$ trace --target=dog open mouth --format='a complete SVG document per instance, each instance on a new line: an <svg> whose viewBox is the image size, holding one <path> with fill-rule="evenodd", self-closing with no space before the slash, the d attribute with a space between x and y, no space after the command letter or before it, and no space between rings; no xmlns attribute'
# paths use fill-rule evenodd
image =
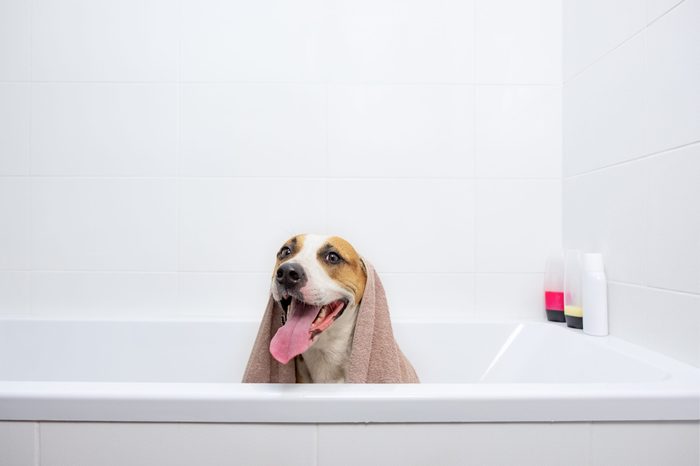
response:
<svg viewBox="0 0 700 466"><path fill-rule="evenodd" d="M314 338L329 327L344 311L348 303L344 298L322 305L314 305L303 302L291 297L281 299L280 303L285 311L287 316L285 324L279 329L270 342L270 352L275 359L283 364L287 364L291 359L307 350L312 345Z"/></svg>

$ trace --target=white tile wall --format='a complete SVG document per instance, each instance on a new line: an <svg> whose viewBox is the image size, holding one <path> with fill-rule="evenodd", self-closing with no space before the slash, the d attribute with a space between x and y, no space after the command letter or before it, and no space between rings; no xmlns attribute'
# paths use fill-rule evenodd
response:
<svg viewBox="0 0 700 466"><path fill-rule="evenodd" d="M329 173L335 177L361 177L365 176L400 177L404 176L421 177L439 176L446 177L474 177L474 86L448 85L331 85L329 91L328 116L329 120L328 139Z"/></svg>
<svg viewBox="0 0 700 466"><path fill-rule="evenodd" d="M219 0L182 0L181 71L182 80L191 81L262 81L266 82L311 81L319 82L325 78L326 54L325 50L326 6L322 0L302 0L291 3L283 0L272 0L264 2L254 2Z"/></svg>
<svg viewBox="0 0 700 466"><path fill-rule="evenodd" d="M562 28L561 23L562 9L561 0L533 0L526 2L515 0L476 0L476 81L481 84L507 83L512 84L561 84Z"/></svg>
<svg viewBox="0 0 700 466"><path fill-rule="evenodd" d="M308 176L324 176L326 167L326 117L326 88L321 85L287 84L192 84L182 86L181 160L180 171L185 176L273 176L287 177Z"/></svg>
<svg viewBox="0 0 700 466"><path fill-rule="evenodd" d="M476 172L478 177L490 178L511 177L558 178L561 173L561 89L557 86L477 86L476 91Z"/></svg>
<svg viewBox="0 0 700 466"><path fill-rule="evenodd" d="M31 38L30 13L30 0L5 0L0 5L0 81L21 81L29 79L30 73L30 42Z"/></svg>
<svg viewBox="0 0 700 466"><path fill-rule="evenodd" d="M30 120L30 85L26 83L0 83L0 176L7 175L25 175L29 173L29 142Z"/></svg>
<svg viewBox="0 0 700 466"><path fill-rule="evenodd" d="M551 249L561 244L561 184L559 180L479 180L477 184L476 245L476 267L478 272L544 272L544 260Z"/></svg>
<svg viewBox="0 0 700 466"><path fill-rule="evenodd" d="M31 244L31 266L37 270L60 270L105 271L112 270L135 271L176 271L176 185L175 180L86 178L37 178L32 182L31 231L29 237Z"/></svg>
<svg viewBox="0 0 700 466"><path fill-rule="evenodd" d="M445 0L437 2L425 0L409 0L397 5L393 0L361 0L352 2L336 1L329 2L329 16L327 26L329 32L328 57L329 77L333 82L434 83L468 83L474 80L474 0Z"/></svg>
<svg viewBox="0 0 700 466"><path fill-rule="evenodd" d="M2 314L60 317L155 317L191 315L257 318L265 303L274 253L285 238L303 231L345 235L385 276L397 317L408 319L477 319L479 305L497 318L541 317L538 285L544 251L560 245L558 221L561 151L561 0L437 1L320 1L280 2L207 1L9 0L0 5L0 261ZM502 275L513 301L498 303L482 300L489 274Z"/></svg>
<svg viewBox="0 0 700 466"><path fill-rule="evenodd" d="M173 84L141 84L81 83L77 84L35 84L32 89L31 170L34 175L174 176L176 172L177 128L177 86Z"/></svg>
<svg viewBox="0 0 700 466"><path fill-rule="evenodd" d="M700 212L697 201L700 197L700 85L700 57L696 52L700 28L700 0L650 1L641 6L636 2L617 2L612 16L593 14L603 3L569 2L565 3L565 57L570 54L588 67L566 80L563 93L564 157L563 238L565 246L603 252L606 259L608 276L613 281L609 289L611 333L668 354L700 367Z"/></svg>
<svg viewBox="0 0 700 466"><path fill-rule="evenodd" d="M176 3L166 0L125 0L117 2L110 0L75 0L69 3L57 0L37 0L32 2L32 33L31 62L33 79L39 81L172 81L177 79L178 47L178 9Z"/></svg>
<svg viewBox="0 0 700 466"><path fill-rule="evenodd" d="M563 32L563 64L564 80L567 81L621 44L646 26L646 17L645 0L618 0L612 2L604 0L590 0L586 1L572 0L563 0L564 27ZM648 4L658 0L646 0Z"/></svg>

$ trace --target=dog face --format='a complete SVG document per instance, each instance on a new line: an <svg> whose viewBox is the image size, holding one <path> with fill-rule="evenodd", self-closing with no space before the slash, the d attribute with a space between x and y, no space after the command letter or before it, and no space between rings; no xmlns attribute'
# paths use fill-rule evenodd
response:
<svg viewBox="0 0 700 466"><path fill-rule="evenodd" d="M346 241L341 238L315 235L298 235L288 240L278 251L276 264L273 273L271 288L271 295L281 306L286 316L285 324L272 339L270 351L277 360L285 364L293 357L302 353L321 338L323 332L331 333L330 326L345 324L355 317L355 311L363 295L367 277L364 263L353 247Z"/></svg>

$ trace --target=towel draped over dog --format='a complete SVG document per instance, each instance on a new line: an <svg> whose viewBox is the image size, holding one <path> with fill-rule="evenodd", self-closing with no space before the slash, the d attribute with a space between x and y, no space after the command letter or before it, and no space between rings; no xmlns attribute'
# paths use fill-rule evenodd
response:
<svg viewBox="0 0 700 466"><path fill-rule="evenodd" d="M394 337L385 292L378 275L371 265L365 261L367 272L367 280L363 297L358 310L351 351L345 370L345 383L418 383L419 380L412 366L401 351ZM243 383L296 383L296 358L284 365L273 358L270 352L270 341L282 324L281 318L283 311L280 305L270 296L243 378Z"/></svg>

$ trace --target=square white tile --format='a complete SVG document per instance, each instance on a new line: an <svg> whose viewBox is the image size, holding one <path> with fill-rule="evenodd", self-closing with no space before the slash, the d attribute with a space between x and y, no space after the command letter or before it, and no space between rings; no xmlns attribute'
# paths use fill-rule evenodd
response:
<svg viewBox="0 0 700 466"><path fill-rule="evenodd" d="M464 320L475 317L474 301L475 289L473 273L446 274L442 273L381 273L380 277L385 289L393 320L416 320L425 321L448 320Z"/></svg>
<svg viewBox="0 0 700 466"><path fill-rule="evenodd" d="M650 25L646 32L646 66L645 73L648 77L648 84L644 97L647 104L649 121L647 135L649 154L692 142L700 141L700 72L700 56L697 52L697 45L700 41L700 28L698 22L700 15L700 2L690 0L682 3L657 21Z"/></svg>
<svg viewBox="0 0 700 466"><path fill-rule="evenodd" d="M390 0L360 0L355 2L334 1L329 3L328 31L329 48L329 76L332 82L432 83L473 83L474 39L474 0L449 0L438 2L426 0L413 0L401 2L400 6Z"/></svg>
<svg viewBox="0 0 700 466"><path fill-rule="evenodd" d="M563 110L564 174L569 175L585 172L638 157L647 153L645 140L646 122L644 99L646 74L644 68L644 35L640 34L631 39L567 83L563 92Z"/></svg>
<svg viewBox="0 0 700 466"><path fill-rule="evenodd" d="M312 179L211 178L207 179L180 179L179 198L179 271L214 271L271 273L277 251L288 238L296 234L308 232L323 232L325 228L325 181Z"/></svg>
<svg viewBox="0 0 700 466"><path fill-rule="evenodd" d="M585 1L571 0L563 0L563 59L564 81L568 81L574 75L578 73L645 27L645 9L644 0L617 0L613 2L602 0L589 0Z"/></svg>
<svg viewBox="0 0 700 466"><path fill-rule="evenodd" d="M30 46L31 39L30 0L4 0L0 5L0 80L13 81L24 81L30 78Z"/></svg>
<svg viewBox="0 0 700 466"><path fill-rule="evenodd" d="M29 146L30 124L30 83L0 83L0 176L13 175L29 175Z"/></svg>
<svg viewBox="0 0 700 466"><path fill-rule="evenodd" d="M608 288L610 333L616 336L691 364L700 367L700 296L655 289L641 286L618 283L610 283Z"/></svg>
<svg viewBox="0 0 700 466"><path fill-rule="evenodd" d="M2 228L0 228L0 270L23 270L28 268L30 264L29 258L30 244L28 239L30 231L30 209L31 203L29 178L15 178L0 178L0 219L2 219Z"/></svg>
<svg viewBox="0 0 700 466"><path fill-rule="evenodd" d="M279 0L264 3L220 0L182 0L182 35L181 76L184 81L319 82L325 78L327 5L321 0L302 0L291 3Z"/></svg>
<svg viewBox="0 0 700 466"><path fill-rule="evenodd" d="M656 156L644 161L649 174L648 231L646 253L647 266L645 283L651 286L700 294L700 202L700 143Z"/></svg>
<svg viewBox="0 0 700 466"><path fill-rule="evenodd" d="M178 277L178 314L194 317L208 316L255 320L260 320L269 298L273 263L268 273L231 273L179 272Z"/></svg>
<svg viewBox="0 0 700 466"><path fill-rule="evenodd" d="M404 176L425 177L435 176L468 177L474 174L474 100L473 86L405 85L332 85L329 89L329 117L328 143L330 174L336 177L400 177Z"/></svg>
<svg viewBox="0 0 700 466"><path fill-rule="evenodd" d="M106 0L76 0L68 3L55 0L35 0L32 5L32 78L37 81L173 81L177 80L179 14L177 3L166 0L125 0L117 2Z"/></svg>
<svg viewBox="0 0 700 466"><path fill-rule="evenodd" d="M7 316L19 316L24 315L28 312L30 304L30 283L29 276L30 272L22 271L11 272L9 271L0 271L0 295L2 298L0 301L0 315Z"/></svg>
<svg viewBox="0 0 700 466"><path fill-rule="evenodd" d="M359 253L375 266L379 272L461 273L474 271L474 183L469 180L382 179L376 180L341 180L329 180L328 189L328 230L346 238L355 246Z"/></svg>
<svg viewBox="0 0 700 466"><path fill-rule="evenodd" d="M265 424L245 424L131 423L56 423L41 423L41 454L42 466L125 466L147 466L158 465L181 466L214 466L234 464L257 465L268 465L277 464L307 466L315 462L315 425Z"/></svg>
<svg viewBox="0 0 700 466"><path fill-rule="evenodd" d="M325 174L326 164L326 88L322 85L284 84L191 84L182 86L181 164L180 175L189 176L321 176Z"/></svg>
<svg viewBox="0 0 700 466"><path fill-rule="evenodd" d="M36 270L111 271L176 271L176 180L153 179L36 178L32 186L32 227L31 236L32 268Z"/></svg>
<svg viewBox="0 0 700 466"><path fill-rule="evenodd" d="M485 86L479 85L476 89L476 173L477 177L524 177L557 178L561 176L562 143L561 132L561 86Z"/></svg>
<svg viewBox="0 0 700 466"><path fill-rule="evenodd" d="M526 321L543 321L546 317L544 309L543 280L543 274L539 273L520 274L508 273L492 273L486 274L480 273L475 275L476 314L479 321L509 320Z"/></svg>
<svg viewBox="0 0 700 466"><path fill-rule="evenodd" d="M649 200L648 169L643 161L638 161L579 176L564 179L563 200L563 234L565 247L590 252L598 252L603 254L608 279L636 283L644 283L649 251L648 245L649 227Z"/></svg>
<svg viewBox="0 0 700 466"><path fill-rule="evenodd" d="M550 250L561 247L561 182L557 180L517 180L477 180L476 209L476 267L478 272L543 272L546 257Z"/></svg>
<svg viewBox="0 0 700 466"><path fill-rule="evenodd" d="M624 465L647 466L669 465L680 466L697 466L699 459L700 448L697 422L615 422L611 423L593 423L591 433L592 447L591 466L615 466Z"/></svg>
<svg viewBox="0 0 700 466"><path fill-rule="evenodd" d="M175 273L123 273L101 272L60 272L31 272L31 315L53 318L51 317L97 318L113 316L139 318L167 318L177 314L177 278Z"/></svg>
<svg viewBox="0 0 700 466"><path fill-rule="evenodd" d="M514 0L476 0L476 82L482 84L561 84L561 51L562 19L561 0L540 0L525 2Z"/></svg>
<svg viewBox="0 0 700 466"><path fill-rule="evenodd" d="M101 84L88 83L64 84L34 84L33 89L32 104L31 165L32 174L42 175L129 176L174 176L176 172L176 159L178 136L178 117L177 84Z"/></svg>
<svg viewBox="0 0 700 466"><path fill-rule="evenodd" d="M36 435L36 423L32 422L0 422L0 458L3 464L10 466L34 466L38 464L38 460L35 449Z"/></svg>

